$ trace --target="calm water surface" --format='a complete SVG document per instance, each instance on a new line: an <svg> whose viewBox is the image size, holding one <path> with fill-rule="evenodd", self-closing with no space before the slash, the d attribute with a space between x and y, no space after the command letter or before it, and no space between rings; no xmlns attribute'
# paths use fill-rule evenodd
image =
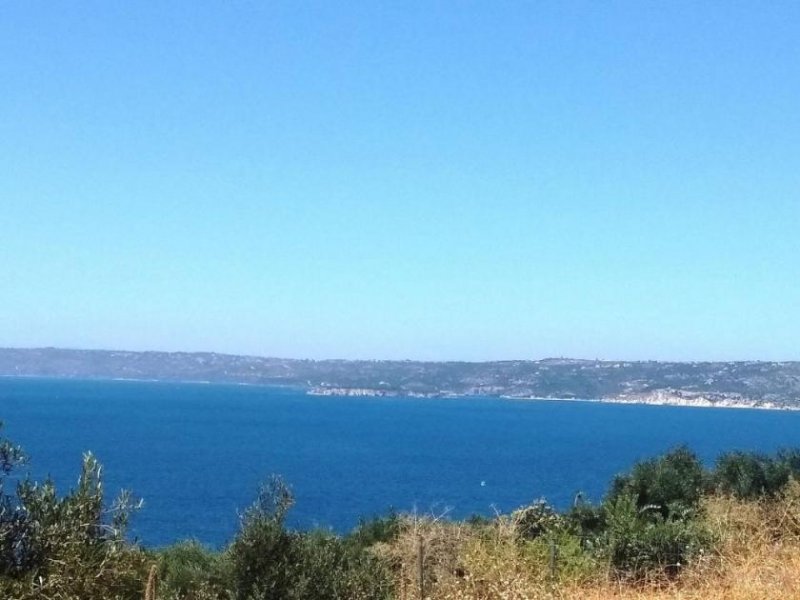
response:
<svg viewBox="0 0 800 600"><path fill-rule="evenodd" d="M720 451L737 448L770 451L783 446L800 446L800 413L750 410L661 407L546 401L511 401L485 398L433 399L321 398L291 389L202 384L0 378L0 419L5 422L5 435L24 446L32 460L29 469L36 476L51 474L61 487L74 486L83 452L91 449L103 463L106 490L130 489L146 503L134 520L132 533L147 544L158 545L192 537L214 546L224 544L235 532L239 512L253 500L260 481L277 472L291 484L297 496L290 523L295 527L326 526L343 532L357 523L359 517L385 512L388 508L441 512L448 508L454 517L511 509L540 497L564 507L579 490L598 500L612 475L629 467L632 462L687 442L704 460L711 461Z"/></svg>

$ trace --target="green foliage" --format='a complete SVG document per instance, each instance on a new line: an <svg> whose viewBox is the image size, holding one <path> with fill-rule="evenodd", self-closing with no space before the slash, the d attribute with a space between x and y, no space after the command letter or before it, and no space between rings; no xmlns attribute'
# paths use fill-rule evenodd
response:
<svg viewBox="0 0 800 600"><path fill-rule="evenodd" d="M477 528L485 527L490 525L494 522L493 518L478 513L474 513L465 519L465 523L470 526Z"/></svg>
<svg viewBox="0 0 800 600"><path fill-rule="evenodd" d="M551 531L562 529L564 525L563 517L556 512L552 507L543 500L539 500L530 505L519 509L512 514L512 518L517 532L520 537L524 539L535 539Z"/></svg>
<svg viewBox="0 0 800 600"><path fill-rule="evenodd" d="M153 600L379 600L394 597L394 575L386 546L402 539L408 521L395 513L363 521L344 538L327 531L298 532L286 528L286 517L294 501L290 488L279 478L273 478L260 490L256 502L242 515L239 531L226 550L214 552L192 541L147 554L125 540L124 533L133 507L130 495L124 492L111 507L105 505L100 464L87 453L76 488L60 496L51 480L39 484L14 472L26 459L20 448L0 437L0 598L78 600L141 600L147 572L155 563L157 576L151 582L158 590ZM700 502L703 493L718 491L747 499L800 497L796 481L800 474L800 450L783 450L772 456L734 451L720 456L712 473L705 472L696 456L683 446L660 457L635 464L629 473L616 477L600 507L582 501L578 495L572 508L562 514L542 500L493 521L483 518L466 521L473 535L493 537L496 523L512 524L511 545L536 564L551 570L553 581L588 581L608 567L622 578L638 579L675 575L695 556L713 548L713 539L703 525ZM797 528L800 518L784 510L780 526ZM13 494L5 488L12 477L17 483Z"/></svg>
<svg viewBox="0 0 800 600"><path fill-rule="evenodd" d="M776 456L776 460L786 466L792 475L796 480L800 474L800 449L794 448L785 448L777 451Z"/></svg>
<svg viewBox="0 0 800 600"><path fill-rule="evenodd" d="M629 474L617 476L613 481L607 500L611 504L625 496L632 498L638 508L653 507L667 520L672 514L688 509L696 509L702 494L704 483L704 473L702 465L696 455L685 447L679 447L660 457L637 463Z"/></svg>
<svg viewBox="0 0 800 600"><path fill-rule="evenodd" d="M710 537L700 524L688 511L682 515L674 513L665 519L657 506L640 507L635 496L628 494L615 497L604 504L605 528L598 538L598 554L609 561L610 565L623 577L642 578L655 574L674 575L694 556L709 546Z"/></svg>
<svg viewBox="0 0 800 600"><path fill-rule="evenodd" d="M607 561L616 572L627 577L639 578L655 574L673 575L701 549L708 547L710 538L698 522L699 503L705 486L706 474L697 456L685 447L678 447L662 456L637 463L629 473L617 476L613 481L606 498L599 510L586 506L576 506L568 517L568 522L575 523L588 539L586 545Z"/></svg>
<svg viewBox="0 0 800 600"><path fill-rule="evenodd" d="M346 543L341 538L328 533L318 531L296 537L297 549L297 581L290 597L298 599L372 599L391 598L393 589L387 567L375 556L368 551Z"/></svg>
<svg viewBox="0 0 800 600"><path fill-rule="evenodd" d="M579 501L574 503L572 507L563 515L565 529L583 539L591 538L601 532L605 526L604 515L602 509L587 502Z"/></svg>
<svg viewBox="0 0 800 600"><path fill-rule="evenodd" d="M564 529L551 531L533 540L522 540L523 553L536 559L534 563L549 571L552 565L553 570L552 577L556 580L575 583L588 581L596 577L601 570L601 560L595 553L588 551L584 539L573 532Z"/></svg>
<svg viewBox="0 0 800 600"><path fill-rule="evenodd" d="M21 448L0 436L0 485L3 482L4 476L8 475L18 466L24 463L27 459ZM0 432L2 432L4 422L0 421ZM0 488L0 495L3 491L2 486Z"/></svg>
<svg viewBox="0 0 800 600"><path fill-rule="evenodd" d="M268 484L260 490L257 501L243 515L240 530L228 551L231 564L231 572L237 600L255 600L263 598L288 598L293 582L295 560L293 538L284 526L284 519L293 502L291 491L279 478L274 477Z"/></svg>
<svg viewBox="0 0 800 600"><path fill-rule="evenodd" d="M368 548L378 543L388 543L394 540L400 532L403 525L403 522L399 514L392 510L388 515L375 517L370 519L362 519L354 530L345 538L347 543L359 548L364 549Z"/></svg>
<svg viewBox="0 0 800 600"><path fill-rule="evenodd" d="M366 546L370 537L389 534L395 526L393 519L375 525L349 541L326 532L299 533L288 531L284 526L285 515L292 503L291 492L280 479L275 478L262 490L256 503L244 515L240 531L227 552L230 561L234 596L238 600L292 600L309 599L329 600L367 598L371 599L390 598L393 589L387 568L379 558L371 554Z"/></svg>
<svg viewBox="0 0 800 600"><path fill-rule="evenodd" d="M161 596L165 598L187 600L206 600L227 598L226 590L230 588L230 578L229 565L226 555L211 551L195 541L187 541L172 546L160 551L157 556Z"/></svg>
<svg viewBox="0 0 800 600"><path fill-rule="evenodd" d="M738 452L730 452L718 457L714 474L714 480L719 490L725 493L729 493L737 497L750 499L758 497L766 491L767 483L765 469L769 459L766 457L750 453Z"/></svg>
<svg viewBox="0 0 800 600"><path fill-rule="evenodd" d="M800 450L781 450L773 457L758 453L737 451L725 453L717 459L712 481L718 490L741 499L753 499L761 497L773 498L783 490L790 478L800 476Z"/></svg>
<svg viewBox="0 0 800 600"><path fill-rule="evenodd" d="M84 458L77 488L60 497L51 481L40 484L25 478L18 483L15 496L5 495L0 513L0 588L7 597L30 598L135 598L140 597L145 564L143 554L124 541L124 529L131 509L130 496L125 494L107 511L104 506L100 464L88 453ZM13 469L6 469L3 474L9 475Z"/></svg>

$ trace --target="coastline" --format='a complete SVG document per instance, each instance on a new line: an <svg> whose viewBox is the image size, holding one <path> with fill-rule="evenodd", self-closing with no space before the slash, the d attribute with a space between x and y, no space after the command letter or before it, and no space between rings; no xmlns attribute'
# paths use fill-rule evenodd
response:
<svg viewBox="0 0 800 600"><path fill-rule="evenodd" d="M545 396L501 393L497 390L472 390L468 392L457 392L450 390L439 390L431 392L419 392L385 388L353 387L324 385L320 386L267 382L226 381L121 377L94 377L18 374L0 374L0 379L11 379L81 381L98 381L161 384L216 385L292 389L305 392L307 396L334 397L443 399L473 398L477 397L521 401L552 401L685 407L692 408L724 408L800 412L800 405L781 404L768 400L756 400L736 393L718 392L697 392L671 388L596 398L582 398L562 396Z"/></svg>
<svg viewBox="0 0 800 600"><path fill-rule="evenodd" d="M800 411L800 406L779 405L769 401L752 400L737 394L689 392L671 389L626 395L610 396L595 399L568 397L546 397L531 395L465 393L445 392L409 392L398 390L368 388L328 387L313 387L305 391L307 395L327 397L424 398L461 398L478 396L520 401L549 401L664 406L699 408L718 408L784 411Z"/></svg>
<svg viewBox="0 0 800 600"><path fill-rule="evenodd" d="M741 409L778 411L799 411L800 407L784 406L778 406L771 403L760 404L756 403L723 401L719 402L714 402L707 400L700 400L694 401L681 398L660 400L637 399L622 397L608 397L596 399L564 398L503 395L503 399L523 401L547 401L610 404L621 404L643 406L660 406L694 408Z"/></svg>

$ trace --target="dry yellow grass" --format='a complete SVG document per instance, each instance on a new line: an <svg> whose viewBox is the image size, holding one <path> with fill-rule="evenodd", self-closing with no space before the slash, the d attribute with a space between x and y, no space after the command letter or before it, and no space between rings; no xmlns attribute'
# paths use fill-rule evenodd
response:
<svg viewBox="0 0 800 600"><path fill-rule="evenodd" d="M399 600L419 600L418 553L421 539L425 548L425 599L433 600L700 600L800 600L800 484L792 481L783 497L775 501L747 502L721 497L707 499L704 506L706 523L717 539L716 551L698 559L675 580L641 584L615 580L600 562L552 579L547 555L534 546L518 544L512 520L503 518L479 535L474 528L433 519L413 519L412 524L396 542L383 550L397 565Z"/></svg>
<svg viewBox="0 0 800 600"><path fill-rule="evenodd" d="M153 564L150 568L144 594L144 600L157 600L156 592L157 586L157 580L158 570L157 565Z"/></svg>

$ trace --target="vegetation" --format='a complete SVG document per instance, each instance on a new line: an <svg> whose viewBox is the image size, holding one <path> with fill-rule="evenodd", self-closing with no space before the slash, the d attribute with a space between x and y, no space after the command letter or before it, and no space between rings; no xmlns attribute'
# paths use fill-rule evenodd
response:
<svg viewBox="0 0 800 600"><path fill-rule="evenodd" d="M0 375L57 376L75 378L123 378L291 385L323 391L334 388L361 389L401 396L412 394L445 395L454 394L525 397L573 398L628 398L660 392L690 400L702 397L717 405L732 402L764 407L800 409L800 362L697 362L617 361L550 359L535 361L447 362L352 360L300 360L202 353L135 352L44 348L38 349L18 349L0 348Z"/></svg>
<svg viewBox="0 0 800 600"><path fill-rule="evenodd" d="M0 454L3 468L0 472L0 598L98 598L117 599L141 597L141 573L147 562L142 552L125 541L124 532L132 506L130 495L124 492L108 509L104 508L100 466L91 454L85 455L77 487L65 495L59 497L52 482L36 483L25 477L18 481L13 495L7 492L10 477L25 459L21 450L6 440L0 440Z"/></svg>
<svg viewBox="0 0 800 600"><path fill-rule="evenodd" d="M125 541L125 527L135 505L125 492L113 503L105 503L99 463L87 454L76 489L59 496L52 482L37 483L19 474L26 457L20 448L0 437L0 598L71 600L234 600L299 599L602 598L672 598L735 599L800 597L800 451L781 451L772 456L740 452L726 453L708 471L688 448L678 448L658 458L641 462L613 480L602 503L593 506L577 497L573 507L561 513L541 499L510 514L457 522L431 516L392 514L362 522L352 533L342 537L327 531L292 531L285 522L293 501L290 489L277 477L268 482L242 516L238 532L224 549L215 552L192 540L155 551Z"/></svg>

